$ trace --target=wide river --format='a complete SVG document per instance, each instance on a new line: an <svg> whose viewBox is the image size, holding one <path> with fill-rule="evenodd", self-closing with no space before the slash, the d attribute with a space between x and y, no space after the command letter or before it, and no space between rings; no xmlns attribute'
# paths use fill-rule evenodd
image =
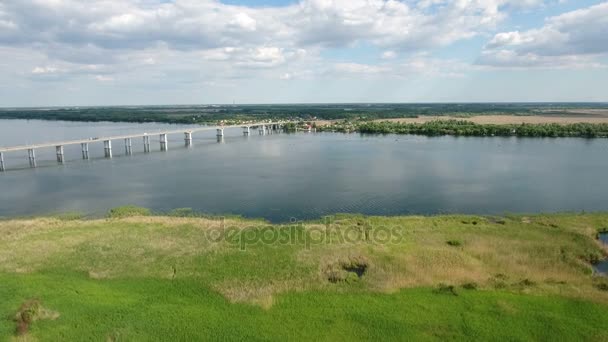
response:
<svg viewBox="0 0 608 342"><path fill-rule="evenodd" d="M190 208L207 214L236 214L248 217L260 217L276 222L315 218L334 213L360 213L374 215L461 213L488 214L608 210L608 140L600 139L590 140L574 138L481 138L402 136L366 136L355 134L309 133L260 135L252 130L251 137L243 137L241 129L227 129L223 143L218 143L214 132L194 133L194 147L185 148L182 134L170 135L168 152L160 152L158 135L154 135L151 142L152 153L144 154L142 140L133 139L133 155L125 155L123 141L113 141L113 159L104 159L101 141L90 145L90 160L81 160L80 145L65 148L65 164L57 165L54 148L37 150L38 168L29 169L26 151L5 154L6 172L0 173L0 216L22 216L76 211L91 215L102 215L110 208L130 204L165 212L174 208ZM142 132L153 133L165 128L178 129L185 126L153 124L57 122L30 120L0 120L0 146L5 146Z"/></svg>

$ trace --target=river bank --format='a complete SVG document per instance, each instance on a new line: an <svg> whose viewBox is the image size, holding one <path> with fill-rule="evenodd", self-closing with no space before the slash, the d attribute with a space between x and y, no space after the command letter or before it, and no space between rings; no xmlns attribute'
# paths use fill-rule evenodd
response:
<svg viewBox="0 0 608 342"><path fill-rule="evenodd" d="M508 137L567 137L590 138L608 138L608 123L590 123L586 122L570 123L542 123L498 124L478 123L465 119L459 118L457 119L442 119L415 121L404 121L408 119L390 120L362 120L333 122L327 125L318 125L315 130L322 132L338 132L351 133L355 132L369 134L404 134L430 136L458 136L491 137L495 136Z"/></svg>
<svg viewBox="0 0 608 342"><path fill-rule="evenodd" d="M145 339L160 335L184 339L209 337L234 339L260 335L269 340L292 338L330 339L338 335L363 340L381 336L397 338L407 336L430 339L540 339L561 338L601 340L607 338L604 327L608 322L608 281L593 273L592 263L602 259L606 251L596 236L608 226L608 213L577 213L488 216L445 215L439 216L366 217L361 215L335 215L326 220L275 225L259 220L163 216L151 216L148 210L130 207L113 210L106 219L83 220L76 216L0 220L0 297L0 314L9 318L34 305L36 316L19 335L41 339ZM0 325L0 337L15 336L19 317Z"/></svg>

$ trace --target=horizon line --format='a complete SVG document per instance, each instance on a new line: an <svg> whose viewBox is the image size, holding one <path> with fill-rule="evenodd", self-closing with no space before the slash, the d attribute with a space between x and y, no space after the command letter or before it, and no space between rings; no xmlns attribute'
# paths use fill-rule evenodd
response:
<svg viewBox="0 0 608 342"><path fill-rule="evenodd" d="M608 105L608 101L465 101L461 102L457 101L438 101L436 102L301 102L249 103L201 103L179 104L131 104L109 105L60 105L38 106L0 106L0 110L15 109L50 109L73 108L109 108L132 107L192 107L215 106L233 107L244 106L267 106L290 105L296 106L299 105L428 105L451 104L457 105L464 104L500 104L504 105L513 104L537 104L541 105L562 104L581 104L604 105Z"/></svg>

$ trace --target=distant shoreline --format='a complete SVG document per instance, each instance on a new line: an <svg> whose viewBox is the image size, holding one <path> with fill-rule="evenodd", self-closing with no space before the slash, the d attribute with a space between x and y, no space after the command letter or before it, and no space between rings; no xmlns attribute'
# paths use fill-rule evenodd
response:
<svg viewBox="0 0 608 342"><path fill-rule="evenodd" d="M37 109L39 108L0 108L0 119L32 119L95 122L101 121L142 123L151 122L185 124L206 124L223 122L236 124L270 119L284 121L322 122L337 120L418 120L423 121L438 118L461 118L484 117L499 119L499 124L511 116L542 117L543 123L555 117L571 122L604 120L608 121L608 104L600 103L461 103L409 104L370 103L366 104L304 104L244 105L180 106L143 106L121 107L72 107Z"/></svg>

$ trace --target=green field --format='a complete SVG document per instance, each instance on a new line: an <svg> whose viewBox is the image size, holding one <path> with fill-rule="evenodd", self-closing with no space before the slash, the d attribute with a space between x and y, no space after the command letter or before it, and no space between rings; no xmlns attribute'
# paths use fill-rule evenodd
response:
<svg viewBox="0 0 608 342"><path fill-rule="evenodd" d="M198 340L202 339L253 340L472 340L608 340L608 280L593 274L591 263L602 258L605 252L595 237L608 227L608 213L535 215L403 217L371 217L340 214L325 222L307 222L289 225L272 225L258 220L129 215L134 211L121 209L106 219L85 220L74 217L0 220L0 340Z"/></svg>

